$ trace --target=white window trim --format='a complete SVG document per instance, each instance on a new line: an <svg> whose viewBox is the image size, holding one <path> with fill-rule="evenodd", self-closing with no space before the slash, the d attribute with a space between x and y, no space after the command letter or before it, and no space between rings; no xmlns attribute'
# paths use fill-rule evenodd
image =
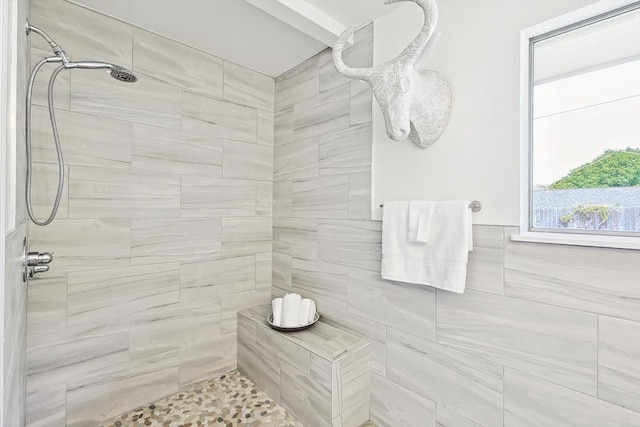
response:
<svg viewBox="0 0 640 427"><path fill-rule="evenodd" d="M613 248L634 249L640 250L640 237L607 235L535 231L530 230L529 224L531 176L530 165L531 150L530 141L531 130L529 117L531 105L529 89L530 67L530 53L529 44L531 38L608 12L634 3L639 0L603 0L596 3L525 29L521 31L520 50L520 212L520 233L511 237L513 241L601 247Z"/></svg>

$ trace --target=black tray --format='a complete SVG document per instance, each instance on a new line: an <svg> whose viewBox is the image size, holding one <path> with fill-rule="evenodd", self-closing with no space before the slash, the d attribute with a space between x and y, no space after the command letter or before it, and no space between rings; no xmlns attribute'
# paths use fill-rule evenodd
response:
<svg viewBox="0 0 640 427"><path fill-rule="evenodd" d="M267 316L267 321L270 327L276 330L284 332L289 332L300 331L308 328L315 324L320 318L320 314L316 312L314 318L312 322L306 325L295 327L289 327L277 326L273 324L273 312Z"/></svg>

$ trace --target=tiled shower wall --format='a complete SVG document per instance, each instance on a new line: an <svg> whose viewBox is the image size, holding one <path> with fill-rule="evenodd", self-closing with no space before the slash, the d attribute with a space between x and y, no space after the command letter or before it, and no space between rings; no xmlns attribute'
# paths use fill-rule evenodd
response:
<svg viewBox="0 0 640 427"><path fill-rule="evenodd" d="M109 61L134 70L140 79L135 85L115 81L104 71L76 70L63 72L56 84L56 113L66 164L65 190L57 218L47 227L30 226L31 248L55 253L51 270L29 284L27 417L29 426L85 426L172 393L185 386L236 368L236 311L269 301L271 278L274 79L61 0L32 0L31 22L49 33L66 51L71 60ZM34 200L39 218L46 218L56 186L55 152L50 132L43 76L38 84L34 110ZM31 35L33 62L52 54L40 38Z"/></svg>
<svg viewBox="0 0 640 427"><path fill-rule="evenodd" d="M442 426L636 426L640 425L640 263L638 251L591 248L510 242L510 235L518 231L513 227L474 225L475 250L469 256L467 291L463 294L435 291L430 287L380 280L381 223L369 220L371 170L369 88L364 84L344 79L332 69L330 51L325 51L276 79L274 174L273 295L293 290L315 299L322 317L372 341L372 384L371 419L383 427ZM370 27L360 36L345 63L362 67L370 57Z"/></svg>

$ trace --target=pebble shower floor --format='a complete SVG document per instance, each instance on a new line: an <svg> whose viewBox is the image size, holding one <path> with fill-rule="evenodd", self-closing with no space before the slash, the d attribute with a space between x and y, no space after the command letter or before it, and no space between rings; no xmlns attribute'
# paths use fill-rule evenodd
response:
<svg viewBox="0 0 640 427"><path fill-rule="evenodd" d="M200 383L173 395L102 422L99 427L191 427L218 426L229 427L233 426L270 427L303 427L303 424L298 421L267 395L255 387L253 383L237 371L233 371L216 379Z"/></svg>
<svg viewBox="0 0 640 427"><path fill-rule="evenodd" d="M212 427L216 426L227 427L240 426L263 427L305 427L267 395L256 387L252 382L237 371L233 371L216 379L200 383L173 395L102 422L99 427ZM371 423L366 423L361 427L376 427Z"/></svg>

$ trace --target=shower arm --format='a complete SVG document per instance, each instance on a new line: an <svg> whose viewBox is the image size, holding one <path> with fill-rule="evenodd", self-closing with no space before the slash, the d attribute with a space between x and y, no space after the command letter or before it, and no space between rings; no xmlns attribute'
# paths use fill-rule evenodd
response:
<svg viewBox="0 0 640 427"><path fill-rule="evenodd" d="M70 63L63 49L45 32L37 27L30 24L29 20L27 20L26 27L26 34L28 35L33 32L41 36L49 45L57 56L61 58L62 62L66 65ZM51 60L47 62L52 62Z"/></svg>

